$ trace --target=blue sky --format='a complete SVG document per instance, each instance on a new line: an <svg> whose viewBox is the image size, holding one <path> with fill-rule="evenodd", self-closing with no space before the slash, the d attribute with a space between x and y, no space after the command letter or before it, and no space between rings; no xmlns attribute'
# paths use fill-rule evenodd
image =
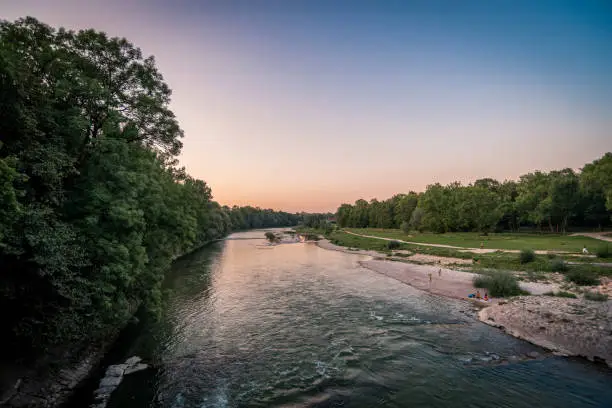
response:
<svg viewBox="0 0 612 408"><path fill-rule="evenodd" d="M228 1L129 1L23 0L19 2L0 1L0 16L11 19L28 14L54 25L75 28L92 27L126 37L157 58L158 65L174 92L172 106L187 134L181 160L190 173L209 182L219 202L258 205L291 210L333 210L341 203L361 198L384 198L398 192L423 189L432 182L471 181L479 177L513 178L535 169L576 168L612 149L612 1L318 1Z"/></svg>

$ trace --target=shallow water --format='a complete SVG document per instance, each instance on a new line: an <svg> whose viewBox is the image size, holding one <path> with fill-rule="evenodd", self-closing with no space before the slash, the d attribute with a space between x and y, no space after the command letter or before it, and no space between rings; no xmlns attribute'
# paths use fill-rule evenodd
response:
<svg viewBox="0 0 612 408"><path fill-rule="evenodd" d="M509 363L504 360L534 351L545 354L541 349L513 338L462 313L469 307L462 302L430 295L359 266L360 256L324 250L309 242L265 247L263 240L236 240L215 244L177 262L167 282L169 300L162 321L145 327L125 344L126 353L118 361L135 354L143 357L153 368L127 377L111 399L109 407L364 407L612 407L612 371L585 361L548 356L544 359ZM233 234L237 237L263 237L262 230Z"/></svg>

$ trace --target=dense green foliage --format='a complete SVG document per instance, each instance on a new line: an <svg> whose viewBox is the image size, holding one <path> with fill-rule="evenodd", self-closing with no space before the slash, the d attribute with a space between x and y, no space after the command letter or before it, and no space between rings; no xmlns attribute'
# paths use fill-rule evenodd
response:
<svg viewBox="0 0 612 408"><path fill-rule="evenodd" d="M490 296L495 297L501 297L516 296L522 294L523 292L520 288L517 280L515 276L508 272L502 271L495 272L491 272L486 275L479 275L475 277L473 283L476 288L482 288L487 289Z"/></svg>
<svg viewBox="0 0 612 408"><path fill-rule="evenodd" d="M603 293L595 292L591 291L587 291L584 293L584 297L586 300L597 301L607 301L608 299L608 295Z"/></svg>
<svg viewBox="0 0 612 408"><path fill-rule="evenodd" d="M571 282L578 284L576 285L587 286L596 285L600 283L597 274L593 270L587 269L575 268L571 268L566 274L566 279Z"/></svg>
<svg viewBox="0 0 612 408"><path fill-rule="evenodd" d="M182 132L169 106L170 91L156 67L153 57L144 58L140 50L124 39L112 38L101 32L55 30L31 18L0 24L0 134L3 142L0 148L0 297L2 338L14 347L3 347L12 353L29 355L53 344L99 338L123 323L141 303L156 312L161 298L161 280L173 259L205 243L224 236L233 229L295 225L301 216L249 207L223 207L212 200L211 190L204 181L193 179L177 166L174 158L180 152Z"/></svg>
<svg viewBox="0 0 612 408"><path fill-rule="evenodd" d="M596 256L599 258L611 258L612 256L612 250L610 250L610 246L606 244L604 245L600 245L596 250Z"/></svg>
<svg viewBox="0 0 612 408"><path fill-rule="evenodd" d="M538 171L521 176L518 181L498 181L488 178L478 180L472 184L464 186L457 182L444 186L437 183L429 186L424 193L399 194L381 202L375 199L368 202L360 198L353 205L343 203L337 210L338 224L342 227L367 228L397 228L429 231L438 233L462 231L478 231L483 233L505 230L516 231L521 227L535 227L541 230L546 227L549 232L565 232L569 226L578 227L602 227L610 224L612 212L612 153L606 153L603 157L587 165L578 174L570 168L547 173Z"/></svg>
<svg viewBox="0 0 612 408"><path fill-rule="evenodd" d="M519 258L520 262L524 264L532 262L536 259L536 256L534 251L530 249L524 249L520 251Z"/></svg>
<svg viewBox="0 0 612 408"><path fill-rule="evenodd" d="M387 244L387 248L391 250L398 249L401 247L401 243L397 241L388 241Z"/></svg>
<svg viewBox="0 0 612 408"><path fill-rule="evenodd" d="M568 270L568 267L566 263L563 259L556 257L558 258L554 258L549 261L549 267L550 271L555 272L564 272Z"/></svg>

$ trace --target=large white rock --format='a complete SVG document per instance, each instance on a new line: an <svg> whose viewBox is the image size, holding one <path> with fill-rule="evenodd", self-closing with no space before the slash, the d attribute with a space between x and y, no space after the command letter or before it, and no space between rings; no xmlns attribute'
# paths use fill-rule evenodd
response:
<svg viewBox="0 0 612 408"><path fill-rule="evenodd" d="M141 362L142 360L140 357L134 356L126 360L125 364L129 367L132 367Z"/></svg>
<svg viewBox="0 0 612 408"><path fill-rule="evenodd" d="M148 368L148 365L143 363L140 363L133 367L127 368L124 373L126 375L132 374L132 373L144 370Z"/></svg>
<svg viewBox="0 0 612 408"><path fill-rule="evenodd" d="M100 388L105 388L116 387L121 383L122 379L122 377L104 377L100 382Z"/></svg>
<svg viewBox="0 0 612 408"><path fill-rule="evenodd" d="M129 367L125 364L120 364L116 365L112 365L107 368L105 376L108 377L119 377L123 375L125 370Z"/></svg>

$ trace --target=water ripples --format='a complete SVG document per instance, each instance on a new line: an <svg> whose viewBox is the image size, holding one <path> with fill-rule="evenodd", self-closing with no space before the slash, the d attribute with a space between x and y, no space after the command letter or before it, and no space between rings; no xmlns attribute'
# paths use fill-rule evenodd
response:
<svg viewBox="0 0 612 408"><path fill-rule="evenodd" d="M465 315L462 302L432 296L360 267L358 256L322 250L311 244L280 245L266 251L258 251L255 241L235 240L207 249L177 263L167 285L172 294L163 321L142 334L155 337L156 342L138 342L130 352L158 362L155 368L130 381L131 391L123 387L110 406L191 408L214 407L333 407L409 407L416 406L439 407L611 407L610 371L579 361L550 357L535 347L510 337ZM536 350L546 357L535 361L525 361L519 357ZM241 234L262 234L258 231Z"/></svg>

